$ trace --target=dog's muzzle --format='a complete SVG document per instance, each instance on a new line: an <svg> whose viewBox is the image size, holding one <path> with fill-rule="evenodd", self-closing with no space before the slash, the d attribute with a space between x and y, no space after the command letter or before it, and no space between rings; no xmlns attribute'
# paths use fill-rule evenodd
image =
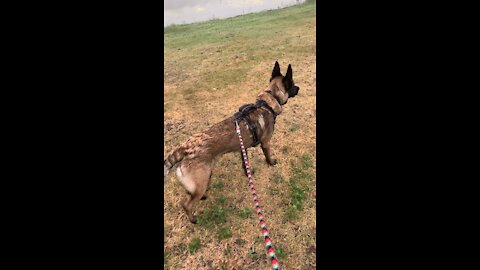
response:
<svg viewBox="0 0 480 270"><path fill-rule="evenodd" d="M299 87L295 86L292 86L289 90L288 92L289 96L289 98L293 97L297 95L299 91Z"/></svg>

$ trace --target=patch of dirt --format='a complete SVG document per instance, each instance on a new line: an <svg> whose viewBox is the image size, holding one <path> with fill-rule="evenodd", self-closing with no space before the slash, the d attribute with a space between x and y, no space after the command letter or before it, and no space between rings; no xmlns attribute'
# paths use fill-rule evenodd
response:
<svg viewBox="0 0 480 270"><path fill-rule="evenodd" d="M313 254L317 253L316 252L316 248L315 246L311 246L306 249L306 253Z"/></svg>
<svg viewBox="0 0 480 270"><path fill-rule="evenodd" d="M164 133L167 133L171 131L173 132L177 132L184 129L185 127L185 121L181 120L177 121L171 120L166 120L164 123Z"/></svg>

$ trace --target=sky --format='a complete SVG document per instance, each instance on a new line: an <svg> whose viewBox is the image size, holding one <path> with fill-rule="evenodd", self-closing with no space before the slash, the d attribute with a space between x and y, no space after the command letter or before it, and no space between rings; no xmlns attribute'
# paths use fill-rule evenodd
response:
<svg viewBox="0 0 480 270"><path fill-rule="evenodd" d="M304 0L164 0L164 26L167 26L171 24L182 24L195 22L206 21L215 18L219 19L226 18L249 13L258 12L264 10L280 8L304 2Z"/></svg>

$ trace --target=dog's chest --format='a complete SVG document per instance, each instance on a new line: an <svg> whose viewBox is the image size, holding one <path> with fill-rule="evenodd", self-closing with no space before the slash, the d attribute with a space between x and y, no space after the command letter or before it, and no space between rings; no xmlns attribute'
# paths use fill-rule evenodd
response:
<svg viewBox="0 0 480 270"><path fill-rule="evenodd" d="M265 121L263 115L259 115L258 120L259 125L261 129L264 129L265 127Z"/></svg>

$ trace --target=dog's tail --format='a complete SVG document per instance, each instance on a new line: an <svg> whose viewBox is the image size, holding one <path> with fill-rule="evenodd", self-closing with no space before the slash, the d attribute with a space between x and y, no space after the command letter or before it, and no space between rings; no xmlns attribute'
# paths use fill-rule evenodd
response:
<svg viewBox="0 0 480 270"><path fill-rule="evenodd" d="M182 145L168 155L166 159L164 161L164 184L169 173L171 168L175 166L178 162L182 161L185 155L185 147Z"/></svg>

